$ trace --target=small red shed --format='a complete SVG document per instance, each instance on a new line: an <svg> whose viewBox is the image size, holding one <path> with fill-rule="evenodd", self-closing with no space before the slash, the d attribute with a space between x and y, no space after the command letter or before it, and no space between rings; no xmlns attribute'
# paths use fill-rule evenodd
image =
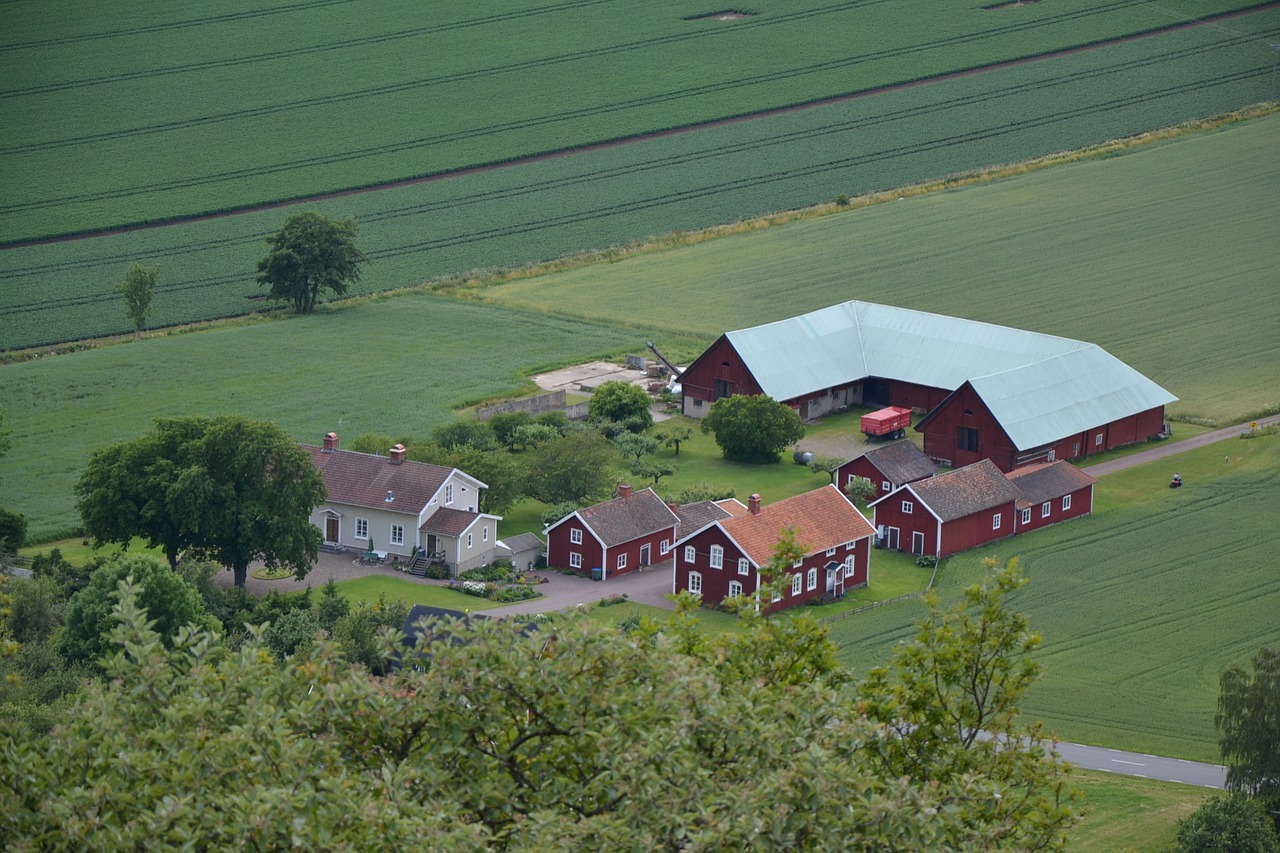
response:
<svg viewBox="0 0 1280 853"><path fill-rule="evenodd" d="M843 464L837 471L837 483L843 490L854 477L864 477L876 485L877 490L872 500L882 497L900 486L934 476L939 466L923 453L912 441L904 440L871 449L861 456Z"/></svg>
<svg viewBox="0 0 1280 853"><path fill-rule="evenodd" d="M971 465L900 487L872 504L879 542L884 547L916 554L943 557L1012 535L1015 531L1016 502L1022 497L1018 490L990 460L983 459Z"/></svg>
<svg viewBox="0 0 1280 853"><path fill-rule="evenodd" d="M1017 534L1023 533L1091 513L1095 478L1066 461L1059 461L1020 468L1006 475L1022 494L1018 504Z"/></svg>

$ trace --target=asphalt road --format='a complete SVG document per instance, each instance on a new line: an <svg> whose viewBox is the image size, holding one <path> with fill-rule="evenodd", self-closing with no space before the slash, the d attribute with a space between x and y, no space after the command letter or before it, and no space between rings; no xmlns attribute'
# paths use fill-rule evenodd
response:
<svg viewBox="0 0 1280 853"><path fill-rule="evenodd" d="M1191 785L1220 789L1225 787L1226 770L1224 766L1091 746L1069 743L1058 743L1056 752L1063 758L1081 768Z"/></svg>

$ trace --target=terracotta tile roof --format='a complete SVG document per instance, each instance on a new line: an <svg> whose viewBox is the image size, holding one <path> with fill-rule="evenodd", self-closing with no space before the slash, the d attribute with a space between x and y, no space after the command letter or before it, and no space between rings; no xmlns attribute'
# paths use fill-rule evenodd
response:
<svg viewBox="0 0 1280 853"><path fill-rule="evenodd" d="M439 490L454 469L410 461L392 464L388 457L345 450L326 451L319 447L302 445L320 472L328 489L328 502L417 515ZM394 501L386 502L388 490L393 493Z"/></svg>
<svg viewBox="0 0 1280 853"><path fill-rule="evenodd" d="M717 506L727 511L729 515L734 516L745 514L749 511L748 507L735 498L730 498L721 500L715 502Z"/></svg>
<svg viewBox="0 0 1280 853"><path fill-rule="evenodd" d="M715 521L732 516L730 511L713 501L709 500L695 503L682 505L674 509L679 520L676 529L675 538L678 539L693 533Z"/></svg>
<svg viewBox="0 0 1280 853"><path fill-rule="evenodd" d="M421 531L453 537L457 537L464 532L480 517L481 513L442 507L436 509L419 528Z"/></svg>
<svg viewBox="0 0 1280 853"><path fill-rule="evenodd" d="M1032 506L1056 499L1097 482L1096 478L1064 460L1058 460L1053 462L1024 467L1016 470L1006 475L1022 495L1027 506Z"/></svg>
<svg viewBox="0 0 1280 853"><path fill-rule="evenodd" d="M911 484L910 489L944 522L955 520L1003 504L1017 501L1022 495L990 459L983 459L976 463Z"/></svg>
<svg viewBox="0 0 1280 853"><path fill-rule="evenodd" d="M679 519L650 487L625 497L620 497L582 509L577 513L603 543L605 547L612 547L658 531L675 527Z"/></svg>
<svg viewBox="0 0 1280 853"><path fill-rule="evenodd" d="M869 461L890 481L896 485L901 485L930 477L937 473L938 466L930 459L910 440L902 440L867 451L863 456Z"/></svg>
<svg viewBox="0 0 1280 853"><path fill-rule="evenodd" d="M764 566L771 559L781 531L788 526L795 528L797 542L810 554L874 535L874 528L834 485L825 487L763 506L758 514L746 513L721 520L717 524L744 550L755 565Z"/></svg>

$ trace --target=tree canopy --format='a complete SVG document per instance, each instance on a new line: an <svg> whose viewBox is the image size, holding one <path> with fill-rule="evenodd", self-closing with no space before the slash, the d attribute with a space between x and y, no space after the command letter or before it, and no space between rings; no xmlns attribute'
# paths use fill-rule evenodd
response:
<svg viewBox="0 0 1280 853"><path fill-rule="evenodd" d="M159 270L155 267L147 267L134 263L131 267L124 280L117 288L124 298L127 313L135 328L135 340L145 328L149 317Z"/></svg>
<svg viewBox="0 0 1280 853"><path fill-rule="evenodd" d="M703 433L712 433L725 458L734 461L753 463L777 463L781 451L804 436L805 428L795 411L765 395L736 395L716 400L701 423Z"/></svg>
<svg viewBox="0 0 1280 853"><path fill-rule="evenodd" d="M652 424L651 399L644 389L636 385L618 380L609 380L597 387L588 401L588 417L591 422L614 422L623 424L632 432L641 432Z"/></svg>
<svg viewBox="0 0 1280 853"><path fill-rule="evenodd" d="M1227 789L1258 797L1280 812L1280 680L1280 650L1265 646L1252 658L1252 673L1235 663L1224 671L1220 680L1220 695L1215 719L1223 761L1228 766Z"/></svg>
<svg viewBox="0 0 1280 853"><path fill-rule="evenodd" d="M346 294L349 283L359 280L361 265L368 262L367 256L354 244L358 226L352 218L336 220L314 212L302 212L289 217L279 231L266 239L272 250L257 263L259 283L270 287L270 298L291 303L298 313L311 314L322 292L327 290L338 296Z"/></svg>
<svg viewBox="0 0 1280 853"><path fill-rule="evenodd" d="M1280 844L1273 823L1261 801L1239 793L1212 798L1179 825L1174 853L1280 853Z"/></svg>
<svg viewBox="0 0 1280 853"><path fill-rule="evenodd" d="M609 440L594 431L570 432L559 438L548 441L533 449L526 473L525 493L546 504L556 504L573 501L578 503L605 494L614 484L613 467L618 461L617 452Z"/></svg>
<svg viewBox="0 0 1280 853"><path fill-rule="evenodd" d="M305 452L274 424L230 416L214 418L190 417L157 419L154 431L132 441L121 442L95 452L76 486L77 502L87 534L99 544L114 543L124 548L134 536L144 536L152 547L162 547L173 566L181 552L216 561L233 570L237 587L245 585L249 563L260 560L272 567L289 566L299 578L305 576L317 556L321 533L308 519L326 495L323 480Z"/></svg>

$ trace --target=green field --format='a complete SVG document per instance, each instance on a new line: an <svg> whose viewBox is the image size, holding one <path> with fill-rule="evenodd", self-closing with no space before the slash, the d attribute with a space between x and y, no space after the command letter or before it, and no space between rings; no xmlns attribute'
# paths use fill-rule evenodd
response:
<svg viewBox="0 0 1280 853"><path fill-rule="evenodd" d="M331 215L353 215L361 224L360 242L373 260L356 293L403 287L480 268L515 267L592 248L607 247L677 230L690 230L903 185L1089 145L1228 110L1266 98L1271 56L1252 47L1257 36L1280 27L1280 9L1233 20L1230 27L1186 30L1075 54L794 112L429 182L307 204ZM253 282L254 264L265 252L264 236L278 228L290 209L277 209L82 240L0 251L0 283L11 296L0 320L0 350L129 331L128 320L113 289L133 261L157 265L161 271L152 325L162 326L248 312L263 306L249 298L263 290ZM11 231L0 202L0 241ZM1146 187L1129 204L1143 205Z"/></svg>
<svg viewBox="0 0 1280 853"><path fill-rule="evenodd" d="M1091 771L1076 771L1070 779L1082 793L1083 820L1070 832L1067 850L1073 853L1094 853L1098 851L1132 851L1136 853L1168 853L1175 839L1177 822L1185 818L1216 793L1212 790L1179 784Z"/></svg>
<svg viewBox="0 0 1280 853"><path fill-rule="evenodd" d="M1045 639L1039 658L1046 672L1025 700L1023 709L1066 740L1205 761L1218 760L1213 722L1220 673L1230 662L1244 664L1260 646L1280 642L1275 613L1280 604L1280 578L1275 571L1277 539L1274 508L1280 500L1280 435L1235 439L1105 477L1097 485L1098 514L953 557L938 575L937 588L947 601L982 575L981 559L1018 555L1031 583L1012 600ZM919 604L881 608L831 626L846 664L859 673L887 659L891 645L911 635L910 621L924 612ZM1189 485L1175 492L1165 488L1172 470L1180 470Z"/></svg>
<svg viewBox="0 0 1280 853"><path fill-rule="evenodd" d="M619 0L568 0L556 3L507 2L481 9L459 4L320 0L267 6L227 0L195 10L137 2L111 4L85 16L80 3L10 4L0 48L4 84L0 92L0 172L8 177L0 224L4 240L160 219L426 175L822 99L1176 26L1191 18L1262 5L1248 0L1169 0L1159 6L1113 0L1068 0L989 11L976 4L939 6L927 0L765 3L737 21L688 20L709 9L684 2L624 3Z"/></svg>

